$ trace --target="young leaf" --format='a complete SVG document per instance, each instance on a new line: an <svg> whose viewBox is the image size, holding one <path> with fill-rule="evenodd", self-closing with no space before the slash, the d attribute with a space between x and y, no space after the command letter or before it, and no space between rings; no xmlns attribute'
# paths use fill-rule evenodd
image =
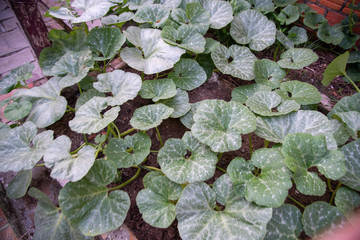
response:
<svg viewBox="0 0 360 240"><path fill-rule="evenodd" d="M323 78L321 82L324 86L328 86L334 78L338 76L339 75L346 75L346 67L347 61L349 57L349 53L348 51L344 53L335 58L332 62L328 65L323 74Z"/></svg>
<svg viewBox="0 0 360 240"><path fill-rule="evenodd" d="M162 99L168 99L175 96L177 92L176 87L172 79L168 78L164 78L166 79L159 79L147 80L143 82L141 89L139 93L142 98L147 99L152 99L152 101L156 102Z"/></svg>
<svg viewBox="0 0 360 240"><path fill-rule="evenodd" d="M247 47L243 47L236 45L232 45L228 48L220 44L215 50L211 52L211 57L215 65L221 72L225 74L229 74L232 76L240 78L244 80L251 80L255 77L254 73L254 69L253 67L254 63L257 59L255 55Z"/></svg>
<svg viewBox="0 0 360 240"><path fill-rule="evenodd" d="M130 198L126 192L120 190L112 191L110 194L106 186L106 185L112 182L116 176L116 165L111 161L101 160L97 160L88 173L83 179L77 182L71 182L65 185L65 187L61 189L59 196L59 202L62 212L71 224L73 226L81 231L83 235L91 236L95 236L115 229L122 225L130 206ZM82 211L78 211L77 209L82 209Z"/></svg>
<svg viewBox="0 0 360 240"><path fill-rule="evenodd" d="M208 145L215 152L226 152L239 149L241 146L241 134L247 134L255 130L256 127L254 114L246 107L240 103L234 101L228 102L221 100L206 100L201 102L193 118L195 122L191 128L193 134L199 141Z"/></svg>
<svg viewBox="0 0 360 240"><path fill-rule="evenodd" d="M290 100L294 100L299 104L303 105L316 104L320 102L322 98L320 93L317 88L310 84L296 80L291 80L293 81L289 81L281 83L280 88L282 91L278 91L278 92L284 100L285 99ZM289 95L290 92L290 97Z"/></svg>
<svg viewBox="0 0 360 240"><path fill-rule="evenodd" d="M280 67L276 62L267 59L263 59L261 60L256 60L254 63L254 67L255 79L256 83L268 86L270 86L272 89L277 88L280 86L280 82L283 80L286 75L286 72L282 69Z"/></svg>
<svg viewBox="0 0 360 240"><path fill-rule="evenodd" d="M317 32L317 35L320 40L326 43L336 45L340 44L344 38L344 34L340 25L341 24L334 24L336 25L331 26L326 22L325 22L321 24Z"/></svg>
<svg viewBox="0 0 360 240"><path fill-rule="evenodd" d="M360 197L359 193L353 190L346 187L342 187L337 190L335 200L335 204L343 213L345 215L351 214L354 210L360 206Z"/></svg>
<svg viewBox="0 0 360 240"><path fill-rule="evenodd" d="M27 100L18 102L15 101L6 106L4 113L5 118L11 121L16 121L21 119L27 116L30 112L32 108L32 103L29 101L25 101Z"/></svg>
<svg viewBox="0 0 360 240"><path fill-rule="evenodd" d="M277 19L281 24L285 24L288 25L294 22L299 19L300 14L298 9L297 6L291 5L289 5L287 6L281 10L282 11L278 14Z"/></svg>
<svg viewBox="0 0 360 240"><path fill-rule="evenodd" d="M26 64L21 66L10 71L10 73L3 77L0 81L0 95L2 95L8 93L15 87L17 83L26 84L25 81L26 80L30 79L32 77L32 73L35 67L32 63L28 63Z"/></svg>
<svg viewBox="0 0 360 240"><path fill-rule="evenodd" d="M159 103L160 104L154 104L141 107L136 109L134 112L133 116L130 120L130 122L131 126L137 129L142 130L148 130L157 126L160 125L163 120L168 118L173 113L174 109L170 108L163 104Z"/></svg>
<svg viewBox="0 0 360 240"><path fill-rule="evenodd" d="M45 151L53 140L53 131L49 130L43 132L37 135L37 129L34 123L28 121L24 123L24 124L9 131L6 138L2 138L0 141L0 172L15 171L28 170L33 168L36 163L43 157Z"/></svg>
<svg viewBox="0 0 360 240"><path fill-rule="evenodd" d="M165 22L168 18L170 13L170 10L165 7L164 5L160 4L154 4L150 5L145 5L140 7L136 12L134 17L133 18L134 21L138 23L151 23L154 28L161 27Z"/></svg>
<svg viewBox="0 0 360 240"><path fill-rule="evenodd" d="M164 147L160 149L158 156L158 162L164 174L171 180L177 183L182 184L186 182L190 183L194 182L207 180L213 176L215 171L217 160L216 154L209 149L209 147L199 142L190 132L186 132L181 140L172 138L166 141Z"/></svg>
<svg viewBox="0 0 360 240"><path fill-rule="evenodd" d="M360 191L360 139L358 139L342 147L341 150L344 153L345 157L346 173L340 180L343 184L349 187L358 191Z"/></svg>
<svg viewBox="0 0 360 240"><path fill-rule="evenodd" d="M117 118L120 107L114 107L107 111L102 116L101 112L108 107L108 99L100 97L94 97L80 107L75 114L75 118L69 121L69 125L72 130L79 133L89 134L98 132L104 128L113 121Z"/></svg>
<svg viewBox="0 0 360 240"><path fill-rule="evenodd" d="M87 91L82 93L79 98L78 98L76 102L75 109L76 111L83 105L92 98L96 96L96 97L100 97L104 98L106 97L105 94L94 89L91 89Z"/></svg>
<svg viewBox="0 0 360 240"><path fill-rule="evenodd" d="M62 135L54 140L47 149L44 155L44 160L45 166L52 169L50 177L61 180L66 179L73 182L78 181L86 175L92 166L95 160L95 155L96 149L93 147L88 145L83 147L77 152L76 156L70 154L71 145L71 141L69 137Z"/></svg>
<svg viewBox="0 0 360 240"><path fill-rule="evenodd" d="M288 31L287 36L290 40L291 41L296 45L304 43L308 41L307 33L305 29L301 27L294 26Z"/></svg>
<svg viewBox="0 0 360 240"><path fill-rule="evenodd" d="M161 100L157 103L161 103L164 104L169 107L174 109L174 112L169 116L172 118L178 118L183 116L189 111L191 107L189 101L189 97L187 92L179 88L177 89L177 93L174 97L167 99Z"/></svg>
<svg viewBox="0 0 360 240"><path fill-rule="evenodd" d="M104 153L109 159L116 163L117 168L128 168L132 166L140 164L150 153L151 141L149 137L145 134L140 132L130 136L126 136L124 139L118 138L112 138L105 149Z"/></svg>
<svg viewBox="0 0 360 240"><path fill-rule="evenodd" d="M260 51L271 45L275 42L276 31L276 27L273 22L268 20L266 16L259 12L255 10L246 10L239 13L234 19L231 23L230 34L238 44L249 44L249 48L256 51Z"/></svg>
<svg viewBox="0 0 360 240"><path fill-rule="evenodd" d="M289 49L294 48L295 44L282 32L278 30L276 32L276 40L277 40L287 49Z"/></svg>
<svg viewBox="0 0 360 240"><path fill-rule="evenodd" d="M264 85L260 84L250 84L252 85L248 85L240 86L238 87L233 89L231 96L232 96L232 100L235 101L245 104L248 99L253 96L256 92L263 91L271 91L271 87L269 86Z"/></svg>
<svg viewBox="0 0 360 240"><path fill-rule="evenodd" d="M20 198L24 196L25 196L32 179L32 170L30 169L31 170L26 170L18 172L17 174L11 181L6 189L6 194L9 198L14 199Z"/></svg>
<svg viewBox="0 0 360 240"><path fill-rule="evenodd" d="M327 22L326 17L325 19L324 15L316 13L310 13L305 16L303 21L306 26L312 29L318 29L320 25Z"/></svg>
<svg viewBox="0 0 360 240"><path fill-rule="evenodd" d="M297 1L295 0L274 0L274 4L278 7L285 7L291 4L293 4Z"/></svg>
<svg viewBox="0 0 360 240"><path fill-rule="evenodd" d="M261 240L265 235L266 231L266 225L271 218L272 212L272 208L265 208L248 202L242 198L235 195L232 184L229 180L227 184L214 184L217 188L216 192L208 186L202 182L193 183L186 186L176 206L176 213L178 221L178 228L181 238L185 240L189 239L193 240L206 239L212 240L235 239L240 236L245 239ZM224 211L218 211L213 208L215 208L217 199L223 199L225 207Z"/></svg>
<svg viewBox="0 0 360 240"><path fill-rule="evenodd" d="M294 69L301 69L306 66L310 65L318 60L318 55L310 49L302 48L291 48L284 52L280 55L280 59L277 63L283 68Z"/></svg>

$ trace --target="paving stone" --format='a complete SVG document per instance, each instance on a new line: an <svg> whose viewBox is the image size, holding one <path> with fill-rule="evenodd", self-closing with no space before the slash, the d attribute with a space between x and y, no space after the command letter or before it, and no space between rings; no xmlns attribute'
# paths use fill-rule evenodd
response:
<svg viewBox="0 0 360 240"><path fill-rule="evenodd" d="M1 34L0 41L0 56L6 55L29 46L29 42L28 41L21 30L18 28L12 31Z"/></svg>
<svg viewBox="0 0 360 240"><path fill-rule="evenodd" d="M15 15L12 10L9 6L4 0L0 0L0 20L7 19L15 16Z"/></svg>
<svg viewBox="0 0 360 240"><path fill-rule="evenodd" d="M7 32L12 30L16 28L18 28L17 22L18 23L17 19L14 17L0 21L0 24L2 28L3 32Z"/></svg>
<svg viewBox="0 0 360 240"><path fill-rule="evenodd" d="M16 68L25 64L26 63L34 61L35 59L33 54L29 47L10 55L5 57L0 58L0 74L2 74Z"/></svg>

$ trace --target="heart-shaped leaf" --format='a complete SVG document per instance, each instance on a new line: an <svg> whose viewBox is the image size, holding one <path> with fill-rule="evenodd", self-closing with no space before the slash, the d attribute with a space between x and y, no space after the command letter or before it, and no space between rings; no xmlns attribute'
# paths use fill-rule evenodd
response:
<svg viewBox="0 0 360 240"><path fill-rule="evenodd" d="M326 17L325 19L324 15L316 13L310 13L306 15L303 21L306 26L312 29L318 29L321 24L327 22Z"/></svg>
<svg viewBox="0 0 360 240"><path fill-rule="evenodd" d="M232 1L230 2L232 6L234 15L236 16L236 15L244 10L247 10L251 8L252 7L251 3L250 3L246 0L240 0L236 1Z"/></svg>
<svg viewBox="0 0 360 240"><path fill-rule="evenodd" d="M276 33L276 40L277 40L287 49L289 49L294 48L294 44L284 33L279 30L277 30Z"/></svg>
<svg viewBox="0 0 360 240"><path fill-rule="evenodd" d="M332 115L333 118L336 118L342 121L345 125L348 132L354 139L358 138L360 130L360 112L354 111L350 111L348 112L339 112Z"/></svg>
<svg viewBox="0 0 360 240"><path fill-rule="evenodd" d="M187 182L189 183L207 180L213 176L215 171L217 160L216 154L209 149L209 147L199 142L190 132L186 132L181 140L172 138L166 141L164 147L160 149L158 156L158 162L164 174L171 180L177 183L182 184Z"/></svg>
<svg viewBox="0 0 360 240"><path fill-rule="evenodd" d="M345 155L345 159L346 173L340 180L343 184L349 187L358 191L360 191L360 140L358 139L342 147L341 150L344 154Z"/></svg>
<svg viewBox="0 0 360 240"><path fill-rule="evenodd" d="M336 141L338 146L340 146L344 145L347 141L349 139L350 135L347 130L345 124L340 121L336 119L330 119L333 131L333 137L334 137Z"/></svg>
<svg viewBox="0 0 360 240"><path fill-rule="evenodd" d="M69 182L61 190L59 196L59 202L62 212L71 224L73 226L81 231L83 235L91 236L95 236L115 229L122 225L130 206L130 198L126 192L119 190L113 191L110 193L106 186L108 184L112 182L116 176L116 165L111 161L101 160L97 160L88 173L83 179L77 182ZM76 209L83 209L83 211L79 211Z"/></svg>
<svg viewBox="0 0 360 240"><path fill-rule="evenodd" d="M338 76L339 75L346 75L346 67L347 61L349 57L349 53L347 50L346 52L338 56L328 65L323 74L323 78L321 82L324 86L328 86L334 78Z"/></svg>
<svg viewBox="0 0 360 240"><path fill-rule="evenodd" d="M6 194L9 198L14 199L20 198L24 196L25 196L32 179L32 170L30 169L31 170L26 170L18 172L17 174L11 181L6 189Z"/></svg>
<svg viewBox="0 0 360 240"><path fill-rule="evenodd" d="M3 77L0 81L0 95L2 95L8 93L14 88L17 83L25 84L25 80L29 79L32 77L32 73L35 67L32 63L28 63L21 66L10 71L10 73Z"/></svg>
<svg viewBox="0 0 360 240"><path fill-rule="evenodd" d="M145 5L140 7L136 12L134 17L133 18L134 21L138 23L151 23L153 27L161 27L168 18L170 13L170 10L165 7L164 5L160 4L153 4L151 5Z"/></svg>
<svg viewBox="0 0 360 240"><path fill-rule="evenodd" d="M247 85L236 87L238 88L233 89L231 96L232 96L232 100L245 104L248 99L253 96L256 92L263 91L271 91L271 87L269 86L264 85L260 84L250 84L252 85Z"/></svg>
<svg viewBox="0 0 360 240"><path fill-rule="evenodd" d="M334 114L342 112L349 112L353 111L360 112L360 106L359 101L360 103L360 93L356 93L351 96L346 96L339 100L335 105L328 115L330 118Z"/></svg>
<svg viewBox="0 0 360 240"><path fill-rule="evenodd" d="M298 9L297 6L293 5L289 5L287 6L281 10L282 11L278 14L277 19L281 24L285 24L288 25L294 22L299 19L300 14Z"/></svg>
<svg viewBox="0 0 360 240"><path fill-rule="evenodd" d="M119 24L127 22L133 19L133 18L135 14L132 12L124 12L119 15L112 15L106 16L101 18L101 23L105 25Z"/></svg>
<svg viewBox="0 0 360 240"><path fill-rule="evenodd" d="M272 209L259 206L248 202L243 198L236 196L232 185L229 179L219 178L219 181L227 181L220 184L214 183L213 189L201 182L190 184L186 186L176 206L176 213L178 221L178 228L181 238L185 240L190 239L194 240L205 239L213 240L232 239L236 239L240 236L244 239L252 239L260 240L265 236L267 224L271 218L272 213ZM216 205L217 200L221 202L226 208L222 211L218 211L214 209Z"/></svg>
<svg viewBox="0 0 360 240"><path fill-rule="evenodd" d="M266 16L259 12L255 10L246 10L239 13L234 19L231 23L230 34L238 44L249 44L250 49L257 51L262 51L267 47L272 45L275 41L276 32L276 28L274 22L268 20Z"/></svg>
<svg viewBox="0 0 360 240"><path fill-rule="evenodd" d="M135 98L140 90L142 85L141 77L135 73L125 72L121 70L115 70L112 72L97 75L98 81L93 84L94 88L101 92L111 92L114 97L108 97L108 105L113 106L117 105L121 105L126 102Z"/></svg>
<svg viewBox="0 0 360 240"><path fill-rule="evenodd" d="M191 128L193 134L199 141L204 143L211 147L214 152L226 152L239 149L241 146L241 134L247 134L255 130L256 126L255 121L255 116L250 110L240 103L234 101L228 102L221 100L206 100L201 102L193 118L195 122Z"/></svg>
<svg viewBox="0 0 360 240"><path fill-rule="evenodd" d="M6 137L7 137L7 135L11 129L9 126L1 122L0 123L0 141Z"/></svg>
<svg viewBox="0 0 360 240"><path fill-rule="evenodd" d="M316 104L320 102L322 98L320 93L317 88L310 84L296 80L291 80L293 81L289 81L281 83L280 88L281 91L278 91L282 98L288 100L294 100L299 104L303 105Z"/></svg>
<svg viewBox="0 0 360 240"><path fill-rule="evenodd" d="M194 124L193 115L194 115L196 111L198 106L199 106L200 102L195 102L197 103L190 103L191 108L185 115L180 118L181 123L186 127L189 129L191 129L192 125Z"/></svg>
<svg viewBox="0 0 360 240"><path fill-rule="evenodd" d="M126 136L124 139L118 138L112 138L108 144L104 152L108 159L116 163L117 168L128 168L132 166L137 165L144 161L144 159L148 156L150 152L151 142L150 138L145 134L140 132L130 136Z"/></svg>
<svg viewBox="0 0 360 240"><path fill-rule="evenodd" d="M280 81L282 81L286 75L286 72L282 69L280 67L276 62L267 59L263 59L261 60L256 60L254 63L254 67L255 79L256 83L268 86L270 86L272 89L277 88L280 86Z"/></svg>
<svg viewBox="0 0 360 240"><path fill-rule="evenodd" d="M141 89L139 93L142 98L147 99L151 99L155 102L159 101L161 99L167 99L175 96L177 92L176 87L172 79L168 78L164 78L166 79L161 79L147 80L143 82Z"/></svg>
<svg viewBox="0 0 360 240"><path fill-rule="evenodd" d="M203 6L206 10L206 11L210 13L210 28L216 29L220 29L224 27L230 23L233 19L233 12L232 7L230 3L225 1L219 1L205 0L203 1L202 2Z"/></svg>
<svg viewBox="0 0 360 240"><path fill-rule="evenodd" d="M180 59L180 61L175 64L174 67L174 71L169 74L168 77L172 79L177 87L181 88L181 89L190 91L200 86L206 81L207 77L205 72L201 66L195 60L191 59Z"/></svg>
<svg viewBox="0 0 360 240"><path fill-rule="evenodd" d="M318 29L317 34L318 38L322 41L329 44L337 45L341 43L344 38L344 34L342 31L341 25L340 24L336 24L332 26L330 26L327 22L323 22Z"/></svg>
<svg viewBox="0 0 360 240"><path fill-rule="evenodd" d="M173 113L174 109L170 108L163 104L159 103L160 104L154 104L145 106L138 108L134 111L133 117L130 120L130 122L131 126L137 129L142 130L148 130L157 126L160 125L163 120L169 118L172 113Z"/></svg>
<svg viewBox="0 0 360 240"><path fill-rule="evenodd" d="M128 0L124 6L124 7L128 7L131 10L136 10L142 6L152 5L154 1L155 0Z"/></svg>
<svg viewBox="0 0 360 240"><path fill-rule="evenodd" d="M113 121L117 118L120 107L114 107L107 111L102 116L101 112L108 107L108 101L106 98L98 97L94 97L87 102L78 109L75 114L75 118L69 121L69 125L72 130L79 133L89 134L98 132L104 128Z"/></svg>
<svg viewBox="0 0 360 240"><path fill-rule="evenodd" d="M164 104L169 107L174 109L174 112L169 116L172 118L178 118L183 116L190 110L191 106L189 102L189 97L187 92L179 88L177 90L177 94L173 97L169 99L161 100L158 102Z"/></svg>
<svg viewBox="0 0 360 240"><path fill-rule="evenodd" d="M96 97L100 97L105 98L105 94L94 89L91 89L87 91L82 93L79 98L78 98L76 102L75 108L76 112L79 108L79 107L83 105L92 98L96 96Z"/></svg>
<svg viewBox="0 0 360 240"><path fill-rule="evenodd" d="M46 167L51 168L51 177L57 179L61 180L65 179L74 182L78 181L86 175L92 166L95 160L95 155L96 149L93 147L88 145L83 147L74 155L69 154L71 147L71 141L69 137L62 135L54 140L47 149L44 155L44 162Z"/></svg>
<svg viewBox="0 0 360 240"><path fill-rule="evenodd" d="M160 176L156 174L150 181L147 181L146 188L140 191L136 198L136 203L143 218L146 222L153 226L160 228L167 228L175 219L176 214L175 211L175 206L174 202L179 198L182 191L182 188L180 184L177 184L171 181L167 177L160 175ZM153 175L151 171L145 176Z"/></svg>
<svg viewBox="0 0 360 240"><path fill-rule="evenodd" d="M343 213L345 215L351 214L354 210L360 206L360 197L359 193L353 190L346 187L342 187L337 190L335 198L335 204Z"/></svg>
<svg viewBox="0 0 360 240"><path fill-rule="evenodd" d="M288 31L287 36L290 40L291 41L296 45L304 43L308 41L307 33L305 29L301 27L294 26Z"/></svg>
<svg viewBox="0 0 360 240"><path fill-rule="evenodd" d="M278 7L285 7L291 4L293 4L297 1L295 0L274 0L274 4Z"/></svg>
<svg viewBox="0 0 360 240"><path fill-rule="evenodd" d="M221 72L225 74L229 74L232 76L240 78L244 80L251 80L255 78L254 71L254 66L253 68L254 63L257 59L255 55L251 52L249 48L236 45L232 45L228 48L220 44L215 50L211 52L211 57L215 65Z"/></svg>
<svg viewBox="0 0 360 240"><path fill-rule="evenodd" d="M273 1L271 0L252 0L251 3L252 4L254 9L261 12L268 13L266 12L271 12L275 11L275 7Z"/></svg>
<svg viewBox="0 0 360 240"><path fill-rule="evenodd" d="M27 116L30 112L32 108L32 103L29 101L23 101L17 102L15 101L6 106L4 113L5 118L11 121L16 121L21 119Z"/></svg>
<svg viewBox="0 0 360 240"><path fill-rule="evenodd" d="M291 48L284 52L280 55L280 59L277 63L283 68L294 69L301 69L306 66L310 65L318 60L318 55L310 49L302 48Z"/></svg>
<svg viewBox="0 0 360 240"><path fill-rule="evenodd" d="M49 146L53 140L53 131L49 130L41 133L37 135L37 129L34 123L28 121L22 125L15 128L9 131L6 138L2 138L0 141L0 172L15 171L28 170L33 168L36 163L42 158L46 150Z"/></svg>

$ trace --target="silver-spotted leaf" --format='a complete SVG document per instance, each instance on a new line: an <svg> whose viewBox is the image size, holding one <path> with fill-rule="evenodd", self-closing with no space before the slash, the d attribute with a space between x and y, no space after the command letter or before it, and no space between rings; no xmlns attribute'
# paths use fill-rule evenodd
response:
<svg viewBox="0 0 360 240"><path fill-rule="evenodd" d="M269 86L264 85L260 84L250 84L252 85L248 85L240 86L238 87L233 89L231 96L232 96L232 100L235 101L245 104L248 99L253 96L256 92L261 91L271 91L271 87Z"/></svg>
<svg viewBox="0 0 360 240"><path fill-rule="evenodd" d="M27 63L10 71L10 73L3 77L0 81L0 94L6 94L10 92L15 86L18 83L25 84L25 80L29 79L32 77L32 73L35 67L32 63Z"/></svg>
<svg viewBox="0 0 360 240"><path fill-rule="evenodd" d="M288 39L294 43L296 45L304 43L308 41L307 33L305 29L301 27L294 26L288 31L287 35Z"/></svg>
<svg viewBox="0 0 360 240"><path fill-rule="evenodd" d="M282 11L278 14L277 19L281 24L285 24L288 25L294 22L299 19L300 14L297 6L293 5L289 5L287 6L281 10Z"/></svg>
<svg viewBox="0 0 360 240"><path fill-rule="evenodd" d="M132 20L135 14L132 12L124 12L119 15L109 15L101 18L101 23L105 25L119 24L124 23L128 21Z"/></svg>
<svg viewBox="0 0 360 240"><path fill-rule="evenodd" d="M327 21L323 14L313 13L308 13L310 14L306 14L303 21L306 26L312 29L318 29L321 24L327 22Z"/></svg>
<svg viewBox="0 0 360 240"><path fill-rule="evenodd" d="M318 60L318 55L310 49L302 48L291 48L284 52L280 55L280 59L277 63L283 68L294 69L301 69L306 66L310 65Z"/></svg>
<svg viewBox="0 0 360 240"><path fill-rule="evenodd" d="M166 79L161 79L147 80L142 83L142 85L141 89L139 93L142 98L147 99L152 99L152 101L156 102L162 99L168 99L175 96L177 92L176 87L172 79L168 78L164 78Z"/></svg>
<svg viewBox="0 0 360 240"><path fill-rule="evenodd" d="M158 102L164 104L167 106L174 109L174 112L169 116L172 118L178 118L184 116L191 108L191 106L189 102L189 97L187 92L179 88L177 89L177 93L174 97L167 99L161 100Z"/></svg>
<svg viewBox="0 0 360 240"><path fill-rule="evenodd" d="M156 127L161 124L162 121L170 117L171 114L173 113L174 109L170 108L163 104L159 103L160 104L154 104L141 107L136 109L130 121L131 126L137 129L142 130L148 130L152 128Z"/></svg>
<svg viewBox="0 0 360 240"><path fill-rule="evenodd" d="M230 3L225 1L219 1L205 0L201 2L206 11L210 13L210 28L216 29L220 29L224 27L230 23L233 19L233 12L232 7Z"/></svg>
<svg viewBox="0 0 360 240"><path fill-rule="evenodd" d="M11 121L16 121L21 119L27 116L30 112L32 108L32 103L29 101L24 100L26 101L21 101L17 102L17 101L12 102L8 105L6 107L4 111L4 114L5 118Z"/></svg>
<svg viewBox="0 0 360 240"><path fill-rule="evenodd" d="M332 26L331 26L326 22L325 22L321 24L317 31L317 35L320 40L326 43L330 44L337 45L341 43L345 36L342 30L342 28L340 24L336 24Z"/></svg>
<svg viewBox="0 0 360 240"><path fill-rule="evenodd" d="M339 112L332 115L332 117L340 120L344 123L349 134L355 139L359 137L360 127L360 112L354 111L351 111L347 112Z"/></svg>
<svg viewBox="0 0 360 240"><path fill-rule="evenodd" d="M151 23L153 27L159 27L163 25L168 18L170 13L170 10L165 7L164 5L160 4L154 4L150 5L146 5L142 6L136 11L135 15L132 20L133 20L138 23Z"/></svg>
<svg viewBox="0 0 360 240"><path fill-rule="evenodd" d="M191 108L185 115L180 118L181 123L186 127L189 129L191 129L192 125L194 124L193 115L194 115L196 111L198 106L199 106L200 102L195 102L197 103L190 103Z"/></svg>
<svg viewBox="0 0 360 240"><path fill-rule="evenodd" d="M354 210L360 206L360 197L359 193L349 188L345 187L342 187L337 190L335 198L335 204L344 214L345 215L351 214Z"/></svg>
<svg viewBox="0 0 360 240"><path fill-rule="evenodd" d="M358 191L360 191L360 140L358 139L342 147L341 150L344 153L345 157L346 173L340 180L343 184L349 187Z"/></svg>
<svg viewBox="0 0 360 240"><path fill-rule="evenodd" d="M268 59L261 59L263 60L259 60L255 61L254 66L255 79L256 83L263 85L269 86L274 89L279 87L281 82L284 78L286 76L286 72L275 62Z"/></svg>
<svg viewBox="0 0 360 240"><path fill-rule="evenodd" d="M281 83L280 88L281 91L278 91L278 92L284 100L285 99L290 100L294 100L299 104L303 105L316 104L320 102L322 98L320 93L317 89L317 88L310 84L296 80L291 80L293 81L289 81Z"/></svg>
<svg viewBox="0 0 360 240"><path fill-rule="evenodd" d="M83 105L92 98L96 96L96 97L100 97L105 98L105 94L96 90L97 89L91 89L85 92L85 90L76 101L75 109L76 111Z"/></svg>
<svg viewBox="0 0 360 240"><path fill-rule="evenodd" d="M18 172L14 178L11 181L6 189L6 194L9 198L14 199L20 198L24 196L25 196L32 179L32 170L30 169L31 170L26 170Z"/></svg>

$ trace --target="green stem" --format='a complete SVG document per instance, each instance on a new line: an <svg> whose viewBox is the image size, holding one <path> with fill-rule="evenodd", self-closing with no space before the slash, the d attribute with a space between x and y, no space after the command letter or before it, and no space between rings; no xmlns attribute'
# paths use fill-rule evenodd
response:
<svg viewBox="0 0 360 240"><path fill-rule="evenodd" d="M255 172L254 173L255 176L258 176L260 169L261 168L256 168Z"/></svg>
<svg viewBox="0 0 360 240"><path fill-rule="evenodd" d="M133 148L130 148L126 150L127 153L131 153L133 150Z"/></svg>
<svg viewBox="0 0 360 240"><path fill-rule="evenodd" d="M116 131L118 136L120 137L120 135L121 135L119 130L117 126L116 126L114 122L111 123L113 127L114 127Z"/></svg>
<svg viewBox="0 0 360 240"><path fill-rule="evenodd" d="M142 165L137 165L140 167L145 169L149 171L157 171L162 172L161 169L155 167Z"/></svg>
<svg viewBox="0 0 360 240"><path fill-rule="evenodd" d="M274 56L274 60L276 63L277 59L277 55L278 49L279 49L281 44L279 42L275 50Z"/></svg>
<svg viewBox="0 0 360 240"><path fill-rule="evenodd" d="M340 182L337 186L333 192L329 202L331 205L333 203L337 190L341 187L342 183Z"/></svg>
<svg viewBox="0 0 360 240"><path fill-rule="evenodd" d="M327 179L327 183L328 189L332 192L333 192L332 185L331 187L330 179Z"/></svg>
<svg viewBox="0 0 360 240"><path fill-rule="evenodd" d="M225 173L226 173L228 172L224 169L218 166L216 166L216 168Z"/></svg>
<svg viewBox="0 0 360 240"><path fill-rule="evenodd" d="M360 92L360 90L357 86L345 72L343 73L344 75L351 83L357 91L359 94Z"/></svg>
<svg viewBox="0 0 360 240"><path fill-rule="evenodd" d="M293 198L289 195L288 194L288 198L298 205L302 208L305 209L305 206L299 202L295 199Z"/></svg>
<svg viewBox="0 0 360 240"><path fill-rule="evenodd" d="M159 138L159 141L162 148L163 146L163 142L159 131L157 127L155 127L157 132L157 134Z"/></svg>
<svg viewBox="0 0 360 240"><path fill-rule="evenodd" d="M105 73L106 73L106 69L107 65L106 64L106 60L104 60L103 63L103 67L102 72Z"/></svg>
<svg viewBox="0 0 360 240"><path fill-rule="evenodd" d="M160 151L154 150L150 150L151 153L158 153Z"/></svg>
<svg viewBox="0 0 360 240"><path fill-rule="evenodd" d="M82 94L82 90L80 84L81 83L77 83L79 89L79 93Z"/></svg>
<svg viewBox="0 0 360 240"><path fill-rule="evenodd" d="M119 133L119 137L122 137L126 135L131 133L132 132L136 130L135 128L132 128L128 130L120 134Z"/></svg>
<svg viewBox="0 0 360 240"><path fill-rule="evenodd" d="M220 207L217 205L215 205L215 210L220 211L221 211Z"/></svg>
<svg viewBox="0 0 360 240"><path fill-rule="evenodd" d="M108 191L112 191L120 189L125 186L129 184L135 180L139 175L141 171L141 168L137 166L136 167L138 168L136 174L131 178L125 182L115 187L108 189Z"/></svg>
<svg viewBox="0 0 360 240"><path fill-rule="evenodd" d="M90 71L96 71L101 72L103 70L99 68L91 68Z"/></svg>
<svg viewBox="0 0 360 240"><path fill-rule="evenodd" d="M87 134L83 134L83 136L85 143L89 143L88 142L86 135Z"/></svg>
<svg viewBox="0 0 360 240"><path fill-rule="evenodd" d="M71 112L75 112L75 108L70 107L72 106L67 105L67 110Z"/></svg>
<svg viewBox="0 0 360 240"><path fill-rule="evenodd" d="M108 125L108 130L116 137L118 138L119 137L114 131L111 126L111 124Z"/></svg>
<svg viewBox="0 0 360 240"><path fill-rule="evenodd" d="M43 163L41 164L37 164L33 167L42 167L46 165Z"/></svg>
<svg viewBox="0 0 360 240"><path fill-rule="evenodd" d="M141 80L144 81L144 72L142 72L141 75Z"/></svg>
<svg viewBox="0 0 360 240"><path fill-rule="evenodd" d="M264 140L264 148L268 148L270 142L268 140Z"/></svg>
<svg viewBox="0 0 360 240"><path fill-rule="evenodd" d="M82 147L86 145L86 143L83 143L81 146L72 152L70 152L71 156L73 154L76 154Z"/></svg>
<svg viewBox="0 0 360 240"><path fill-rule="evenodd" d="M220 161L223 155L223 151L222 153L219 153L218 158L218 163Z"/></svg>
<svg viewBox="0 0 360 240"><path fill-rule="evenodd" d="M253 150L252 142L251 133L249 135L249 146L250 150L249 148L250 152L250 158L252 156Z"/></svg>

